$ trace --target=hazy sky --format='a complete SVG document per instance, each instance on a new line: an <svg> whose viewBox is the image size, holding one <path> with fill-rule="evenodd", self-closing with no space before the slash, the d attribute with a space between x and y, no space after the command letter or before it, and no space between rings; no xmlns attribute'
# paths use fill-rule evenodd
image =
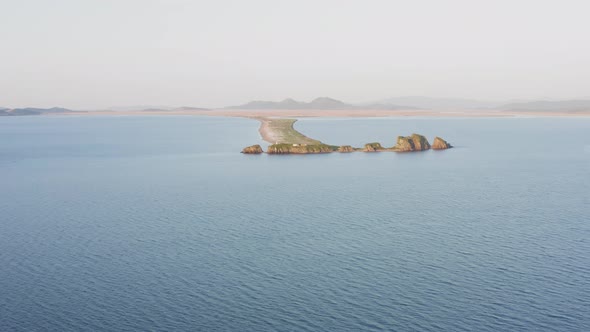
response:
<svg viewBox="0 0 590 332"><path fill-rule="evenodd" d="M590 1L556 0L444 0L358 0L354 1L336 0L214 0L208 1L190 0L0 0L0 106L59 106L90 109L114 106L145 105L195 106L214 107L243 103L250 100L278 100L289 97L305 101L321 95L352 102L362 102L396 96L417 95L487 99L573 98L590 96Z"/></svg>

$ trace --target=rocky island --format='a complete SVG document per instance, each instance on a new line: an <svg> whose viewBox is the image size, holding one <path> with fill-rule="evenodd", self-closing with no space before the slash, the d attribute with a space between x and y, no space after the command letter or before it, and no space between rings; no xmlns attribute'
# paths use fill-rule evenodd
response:
<svg viewBox="0 0 590 332"><path fill-rule="evenodd" d="M414 134L407 136L398 136L396 143L393 147L388 148L384 147L378 142L366 143L363 148L355 148L349 145L338 146L326 144L306 136L294 129L294 123L298 120L294 119L272 118L264 118L256 117L262 123L259 132L264 140L271 143L266 152L268 154L314 154L338 152L345 153L360 151L365 152L380 152L384 151L397 152L408 152L423 151L431 149L440 150L451 148L450 144L440 137L435 137L432 147L424 135ZM260 145L254 145L246 147L241 151L245 154L259 154L264 153Z"/></svg>
<svg viewBox="0 0 590 332"><path fill-rule="evenodd" d="M432 145L432 149L438 150L447 149L453 147L448 142L443 139L439 137L435 137Z"/></svg>
<svg viewBox="0 0 590 332"><path fill-rule="evenodd" d="M249 154L260 154L264 152L261 146L257 144L258 145L254 145L247 147L242 150L242 153Z"/></svg>

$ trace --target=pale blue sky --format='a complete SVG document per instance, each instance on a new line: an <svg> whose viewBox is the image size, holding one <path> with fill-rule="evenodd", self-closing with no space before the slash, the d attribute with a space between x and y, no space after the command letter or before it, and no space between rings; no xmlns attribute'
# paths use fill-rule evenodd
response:
<svg viewBox="0 0 590 332"><path fill-rule="evenodd" d="M487 99L590 98L590 1L498 0L494 1L454 0L383 1L261 0L238 1L234 0L197 1L179 0L0 0L0 106L58 106L87 109L132 105L154 105L215 107L242 103L254 99L277 100L289 97L306 100L319 96L329 96L351 102L361 102L401 95L417 95Z"/></svg>

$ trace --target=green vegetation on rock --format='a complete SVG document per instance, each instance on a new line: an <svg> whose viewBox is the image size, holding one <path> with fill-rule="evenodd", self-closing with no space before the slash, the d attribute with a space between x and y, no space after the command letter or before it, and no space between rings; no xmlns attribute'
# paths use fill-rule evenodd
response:
<svg viewBox="0 0 590 332"><path fill-rule="evenodd" d="M272 119L265 119L267 122L268 129L273 132L278 134L280 138L278 138L278 143L293 144L322 144L320 141L312 139L302 134L294 129L294 124L298 119Z"/></svg>
<svg viewBox="0 0 590 332"><path fill-rule="evenodd" d="M267 152L269 154L305 154L328 153L338 151L339 146L333 146L325 144L273 144L268 147Z"/></svg>

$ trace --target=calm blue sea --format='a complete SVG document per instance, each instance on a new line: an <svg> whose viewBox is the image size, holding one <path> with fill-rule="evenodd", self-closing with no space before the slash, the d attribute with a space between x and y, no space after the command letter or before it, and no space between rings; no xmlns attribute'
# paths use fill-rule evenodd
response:
<svg viewBox="0 0 590 332"><path fill-rule="evenodd" d="M295 126L305 134L331 144L361 145L374 140L392 146L397 135L421 133L431 139L438 134L456 146L454 150L413 153L362 153L292 156L243 155L238 152L246 145L261 143L256 120L189 116L101 117L51 117L0 117L0 331L590 331L590 119L554 118L475 118L303 119Z"/></svg>

